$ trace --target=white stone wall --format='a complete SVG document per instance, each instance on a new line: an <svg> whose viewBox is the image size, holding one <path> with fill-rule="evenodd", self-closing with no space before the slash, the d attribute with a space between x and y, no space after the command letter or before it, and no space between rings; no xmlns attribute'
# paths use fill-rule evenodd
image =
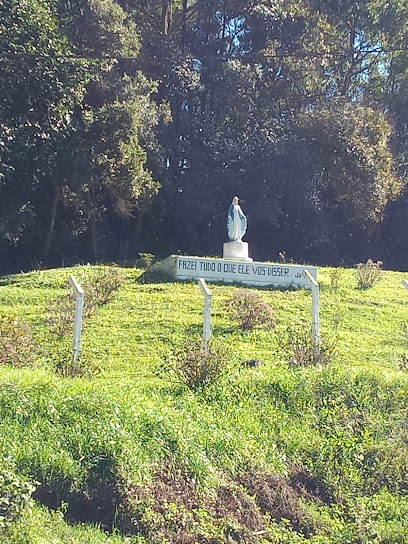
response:
<svg viewBox="0 0 408 544"><path fill-rule="evenodd" d="M176 279L193 279L202 278L208 281L237 282L249 285L270 286L289 286L310 288L310 284L303 275L303 270L308 270L317 282L317 268L313 266L294 265L274 263L256 262L244 262L220 259L206 258L187 256L173 255L158 264L158 269L164 273Z"/></svg>

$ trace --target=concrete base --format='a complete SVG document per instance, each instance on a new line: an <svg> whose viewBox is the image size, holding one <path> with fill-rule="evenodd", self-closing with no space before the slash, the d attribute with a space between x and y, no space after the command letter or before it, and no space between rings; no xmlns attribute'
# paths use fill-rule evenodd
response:
<svg viewBox="0 0 408 544"><path fill-rule="evenodd" d="M223 259L233 260L240 261L251 262L254 260L248 256L248 243L240 241L231 241L223 244Z"/></svg>

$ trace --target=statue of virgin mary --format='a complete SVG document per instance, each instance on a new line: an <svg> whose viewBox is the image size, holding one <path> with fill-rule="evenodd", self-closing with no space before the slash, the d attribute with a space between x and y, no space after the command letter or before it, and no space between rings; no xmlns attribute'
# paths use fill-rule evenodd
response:
<svg viewBox="0 0 408 544"><path fill-rule="evenodd" d="M247 226L247 220L239 204L239 200L236 195L233 199L228 211L227 226L228 234L230 241L242 241L242 238L245 234Z"/></svg>

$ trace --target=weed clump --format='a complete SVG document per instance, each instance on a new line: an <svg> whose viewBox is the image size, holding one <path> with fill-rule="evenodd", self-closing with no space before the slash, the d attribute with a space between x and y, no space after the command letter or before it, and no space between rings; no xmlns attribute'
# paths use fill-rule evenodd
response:
<svg viewBox="0 0 408 544"><path fill-rule="evenodd" d="M84 360L82 355L77 363L73 363L71 347L66 342L68 337L72 335L75 313L75 298L71 290L67 287L63 296L49 304L47 308L48 317L47 321L51 331L63 341L57 346L52 354L55 367L58 373L65 377L83 376L99 371L97 367ZM109 303L112 299L115 293L124 282L123 274L116 268L107 266L94 270L90 276L79 272L79 281L85 292L83 315L84 320L93 315L98 308Z"/></svg>
<svg viewBox="0 0 408 544"><path fill-rule="evenodd" d="M255 544L259 542L259 535L266 534L266 520L254 502L236 482L228 482L221 486L210 496L202 493L196 481L183 471L165 464L156 473L151 483L145 487L137 486L128 489L128 500L123 511L119 509L118 526L124 534L138 534L151 543L167 542L171 544L181 543L190 544L229 544L235 542L244 542L248 544Z"/></svg>
<svg viewBox="0 0 408 544"><path fill-rule="evenodd" d="M401 356L397 358L396 365L397 370L405 372L408 372L408 356L404 354L404 355Z"/></svg>
<svg viewBox="0 0 408 544"><path fill-rule="evenodd" d="M75 298L73 294L66 288L64 295L56 300L49 303L47 307L47 322L51 332L62 338L72 333L74 320L74 308Z"/></svg>
<svg viewBox="0 0 408 544"><path fill-rule="evenodd" d="M26 366L33 357L37 349L33 339L33 335L31 329L27 323L13 315L7 314L0 312L0 364L10 364L17 367Z"/></svg>
<svg viewBox="0 0 408 544"><path fill-rule="evenodd" d="M105 305L111 301L115 293L124 282L123 276L117 268L111 267L104 267L93 272L91 276L80 281L85 291L84 308L83 317L87 318L93 315L96 311L98 307ZM75 298L70 289L66 288L66 292L63 296L49 304L47 308L48 316L47 321L52 332L61 337L69 336L72 332L74 320L74 310Z"/></svg>
<svg viewBox="0 0 408 544"><path fill-rule="evenodd" d="M308 490L297 482L295 474L291 479L277 474L265 473L259 473L255 470L250 469L240 477L240 483L246 491L254 500L262 514L269 516L274 520L278 522L288 521L293 530L308 537L319 532L320 528L320 522L311 515L305 508L304 503L301 499L305 498L318 504L324 504L321 495L320 490L311 477L307 478L310 489Z"/></svg>
<svg viewBox="0 0 408 544"><path fill-rule="evenodd" d="M338 291L342 283L344 275L344 270L341 268L335 268L331 271L330 276L330 284L333 291Z"/></svg>
<svg viewBox="0 0 408 544"><path fill-rule="evenodd" d="M173 382L186 386L193 391L202 390L218 382L226 371L227 365L227 353L220 347L211 345L206 353L202 344L197 341L187 341L182 345L172 350L165 358L163 362L159 367L158 372L162 377L164 375L170 378Z"/></svg>
<svg viewBox="0 0 408 544"><path fill-rule="evenodd" d="M263 325L272 327L276 327L275 317L275 313L271 307L266 303L258 293L245 289L239 289L234 293L233 297L227 300L225 307L231 318L238 323L243 330L251 330L259 325Z"/></svg>
<svg viewBox="0 0 408 544"><path fill-rule="evenodd" d="M139 258L136 264L136 265L140 267L140 268L144 268L146 272L148 272L155 261L155 255L150 253L146 253L140 252L139 253L140 260Z"/></svg>
<svg viewBox="0 0 408 544"><path fill-rule="evenodd" d="M90 377L99 373L101 369L95 360L85 354L83 349L78 358L75 362L73 358L72 342L67 338L63 338L56 345L52 346L49 352L49 356L52 361L53 366L57 373L64 378L73 377Z"/></svg>
<svg viewBox="0 0 408 544"><path fill-rule="evenodd" d="M359 289L368 289L374 286L380 279L383 273L382 267L383 263L380 261L375 262L371 259L368 259L366 263L358 263L356 266L356 276Z"/></svg>
<svg viewBox="0 0 408 544"><path fill-rule="evenodd" d="M310 328L304 323L299 326L289 326L284 333L280 335L280 345L288 361L290 367L302 367L320 365L326 365L331 363L334 357L336 349L336 342L328 343L316 339L314 335L310 332Z"/></svg>
<svg viewBox="0 0 408 544"><path fill-rule="evenodd" d="M98 307L108 304L113 299L114 293L124 284L124 278L121 270L113 266L106 266L94 271L90 277L84 281L84 288L86 292L85 311L86 315L90 315L94 313Z"/></svg>
<svg viewBox="0 0 408 544"><path fill-rule="evenodd" d="M408 355L405 353L398 357L397 356L396 365L397 370L407 372L408 370ZM404 343L406 346L408 343L408 323L404 322L401 326L401 332Z"/></svg>

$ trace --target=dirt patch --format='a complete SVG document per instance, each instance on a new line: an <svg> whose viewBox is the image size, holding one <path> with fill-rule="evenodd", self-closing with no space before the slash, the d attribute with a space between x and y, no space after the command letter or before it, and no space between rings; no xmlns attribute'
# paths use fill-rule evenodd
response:
<svg viewBox="0 0 408 544"><path fill-rule="evenodd" d="M128 490L128 501L127 506L119 517L119 527L122 532L130 534L141 534L153 543L167 542L171 544L232 544L236 542L251 544L259 543L260 535L265 535L265 525L262 514L252 498L236 483L220 487L213 496L203 495L194 479L184 472L166 466L156 473L151 483L143 487L135 487Z"/></svg>
<svg viewBox="0 0 408 544"><path fill-rule="evenodd" d="M117 487L116 482L109 479L104 479L87 485L85 489L81 490L71 490L69 486L57 481L47 484L40 484L32 496L38 503L42 504L52 510L56 510L60 508L62 504L66 502L67 506L64 516L65 520L74 523L82 522L99 523L104 530L111 531L115 523L116 509L123 499Z"/></svg>
<svg viewBox="0 0 408 544"><path fill-rule="evenodd" d="M268 525L270 518L279 522L284 519L289 520L293 530L300 532L309 537L319 530L316 523L305 510L301 502L311 500L329 504L332 498L318 481L301 469L294 470L291 478L258 472L254 469L246 472L236 481L231 481L220 487L212 494L203 494L193 476L167 462L157 469L151 481L143 485L125 483L109 460L103 459L87 475L87 480L81 488L74 489L71 482L56 482L38 487L34 497L39 502L53 509L59 508L63 502L67 503L65 517L68 522L90 522L100 524L105 531L110 532L114 528L123 534L144 536L150 544L232 544L236 543L255 544L268 538Z"/></svg>
<svg viewBox="0 0 408 544"><path fill-rule="evenodd" d="M156 472L152 484L148 485L146 489L155 498L158 503L172 503L181 505L190 510L198 507L197 485L195 479L190 476L181 470L166 464L166 465Z"/></svg>
<svg viewBox="0 0 408 544"><path fill-rule="evenodd" d="M263 514L268 514L279 522L284 518L290 520L293 528L299 530L303 513L298 504L298 496L291 486L287 479L279 475L267 474L263 474L252 471L243 475L240 479L241 484L245 487L249 494L254 496L255 501Z"/></svg>
<svg viewBox="0 0 408 544"><path fill-rule="evenodd" d="M290 479L280 475L260 473L255 470L250 470L238 479L249 495L253 496L256 503L263 514L267 514L280 523L283 519L289 520L293 530L300 532L308 537L319 531L319 523L311 517L302 504L301 498L327 504L333 501L329 493L311 476L302 470L296 470Z"/></svg>
<svg viewBox="0 0 408 544"><path fill-rule="evenodd" d="M324 485L323 483L313 476L309 474L302 469L296 469L293 473L290 479L290 483L293 489L301 496L307 499L317 501L327 505L333 504L337 502L335 498Z"/></svg>
<svg viewBox="0 0 408 544"><path fill-rule="evenodd" d="M125 499L118 510L117 523L118 529L125 534L141 534L153 542L159 542L163 541L180 544L188 544L195 542L189 539L194 520L191 513L200 505L195 481L179 470L167 463L155 472L152 481L143 486L128 485L124 491Z"/></svg>
<svg viewBox="0 0 408 544"><path fill-rule="evenodd" d="M211 508L217 520L231 520L230 526L225 528L225 535L228 536L236 542L242 542L249 543L258 541L257 534L265 532L265 525L263 517L252 498L247 495L243 490L236 485L224 486L218 489L216 498Z"/></svg>

